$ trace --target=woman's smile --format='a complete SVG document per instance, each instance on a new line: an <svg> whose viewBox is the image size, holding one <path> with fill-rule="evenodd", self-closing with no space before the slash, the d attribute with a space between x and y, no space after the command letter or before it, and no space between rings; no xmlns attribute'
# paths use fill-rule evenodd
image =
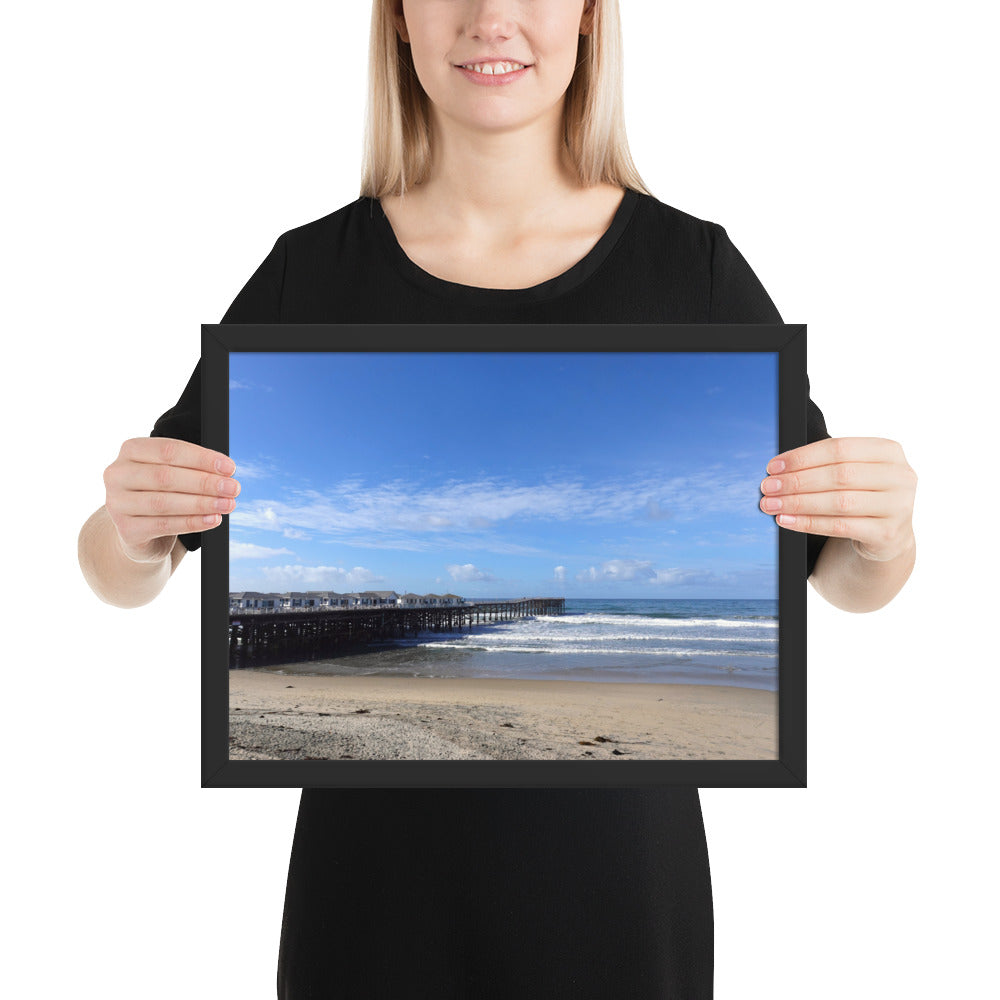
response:
<svg viewBox="0 0 1000 1000"><path fill-rule="evenodd" d="M467 78L473 82L485 86L501 86L512 82L524 76L531 66L509 61L508 62L482 63L475 64L477 68L471 68L467 65L459 65L455 67Z"/></svg>

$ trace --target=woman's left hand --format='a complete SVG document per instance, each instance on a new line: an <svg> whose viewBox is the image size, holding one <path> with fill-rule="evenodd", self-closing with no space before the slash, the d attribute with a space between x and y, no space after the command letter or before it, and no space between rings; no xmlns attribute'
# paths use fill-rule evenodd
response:
<svg viewBox="0 0 1000 1000"><path fill-rule="evenodd" d="M912 516L917 477L898 442L879 438L847 437L824 439L778 455L767 464L768 477L761 484L760 510L777 516L779 526L806 533L850 538L859 557L885 563L907 552L915 544L912 526Z"/></svg>

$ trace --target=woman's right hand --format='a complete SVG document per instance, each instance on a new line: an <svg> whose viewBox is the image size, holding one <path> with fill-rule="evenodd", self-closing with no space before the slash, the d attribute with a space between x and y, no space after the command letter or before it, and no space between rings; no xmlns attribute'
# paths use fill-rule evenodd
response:
<svg viewBox="0 0 1000 1000"><path fill-rule="evenodd" d="M105 469L106 508L116 529L124 554L135 562L159 562L171 552L178 534L206 531L221 524L221 515L232 512L241 486L233 477L236 465L227 455L179 439L144 437L125 441L116 460Z"/></svg>

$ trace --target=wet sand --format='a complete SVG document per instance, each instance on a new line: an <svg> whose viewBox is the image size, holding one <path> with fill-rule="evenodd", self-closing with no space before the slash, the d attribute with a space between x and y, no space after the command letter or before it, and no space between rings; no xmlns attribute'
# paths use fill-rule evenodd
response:
<svg viewBox="0 0 1000 1000"><path fill-rule="evenodd" d="M760 760L777 758L777 693L752 689L712 685L375 676L312 676L257 670L230 670L230 760L318 759L415 760L487 759L506 760L631 759L638 760Z"/></svg>

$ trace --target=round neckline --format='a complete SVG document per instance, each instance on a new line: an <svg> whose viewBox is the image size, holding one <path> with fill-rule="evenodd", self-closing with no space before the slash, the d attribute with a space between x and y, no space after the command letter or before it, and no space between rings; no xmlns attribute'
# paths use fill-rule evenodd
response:
<svg viewBox="0 0 1000 1000"><path fill-rule="evenodd" d="M455 282L440 278L423 269L408 257L400 244L379 200L368 196L370 214L381 242L395 267L406 279L420 288L437 296L465 302L485 302L491 305L517 305L550 299L566 293L577 287L593 274L611 253L629 222L639 198L639 192L625 187L625 193L609 226L587 254L564 272L536 285L515 289L482 287Z"/></svg>

